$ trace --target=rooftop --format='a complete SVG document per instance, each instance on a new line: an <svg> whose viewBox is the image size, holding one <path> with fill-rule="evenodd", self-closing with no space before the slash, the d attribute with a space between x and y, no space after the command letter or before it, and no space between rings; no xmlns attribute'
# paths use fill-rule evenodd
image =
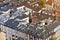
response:
<svg viewBox="0 0 60 40"><path fill-rule="evenodd" d="M7 4L0 4L0 11L7 11L11 8L9 4L10 3L5 3Z"/></svg>
<svg viewBox="0 0 60 40"><path fill-rule="evenodd" d="M7 23L6 21L4 25L10 28L15 29L16 29L17 25L18 27L19 22L13 19L10 20L7 21Z"/></svg>
<svg viewBox="0 0 60 40"><path fill-rule="evenodd" d="M9 9L12 9L10 10L10 17L9 18L3 15L3 16L0 16L0 24L2 24L4 26L8 27L8 28L14 29L14 30L17 30L17 31L23 32L23 33L29 34L37 38L40 38L43 39L43 38L46 38L53 33L53 31L55 32L55 31L57 31L58 29L60 29L60 26L57 26L60 25L60 22L56 21L56 15L54 14L53 10L49 10L52 9L52 6L49 5L47 5L48 7L46 7L46 9L42 10L42 8L37 4L38 1L37 0L34 1L34 0L29 0L27 1L27 0L23 0L23 2L20 1L17 1L17 2L11 2L11 4L9 3L4 4L4 3L0 4L0 14L3 14L3 10L5 12L8 11ZM38 21L38 23L34 24L33 23L29 23L29 19L32 19L33 20L33 22L35 21L35 22ZM24 21L26 21L27 22L28 21L28 23L25 24L22 24L22 22L24 23ZM26 20L20 21L21 20L27 18ZM19 39L19 38L17 40L20 40L20 39L23 40L23 38L21 38ZM39 11L42 11L39 13ZM26 12L28 15L26 15ZM29 14L31 14L30 16ZM50 4L51 2L49 3ZM19 22L18 19L19 19ZM49 2L49 1L48 1ZM28 18L27 17L28 17ZM28 19L28 20L27 20Z"/></svg>
<svg viewBox="0 0 60 40"><path fill-rule="evenodd" d="M47 37L51 34L48 35L48 31L47 30L51 31L49 32L54 31L52 30L60 24L60 23L56 22L53 24L49 24L52 25L50 26L48 27L47 25L47 29L45 25L45 27L41 26L41 23L37 24L28 24L26 25L22 24L18 21L14 19L11 19L9 20L3 24L5 26L13 29L21 32L26 33L38 38L42 38L43 39L46 34L46 38ZM53 25L57 24L56 23L58 24L55 26L54 26ZM53 26L52 28L51 26ZM19 25L19 26L18 27L18 25Z"/></svg>

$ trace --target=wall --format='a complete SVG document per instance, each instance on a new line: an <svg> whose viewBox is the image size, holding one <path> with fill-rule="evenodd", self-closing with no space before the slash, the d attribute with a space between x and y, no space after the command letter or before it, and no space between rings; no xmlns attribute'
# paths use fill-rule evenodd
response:
<svg viewBox="0 0 60 40"><path fill-rule="evenodd" d="M1 24L0 29L1 27L4 33L5 31L6 35L6 36L8 40L12 40L13 37L11 36L14 35L18 37L20 37L26 39L27 38L27 34L20 32L10 28L6 27L2 25ZM23 36L22 37L22 35L23 35ZM16 38L15 37L15 39L16 39Z"/></svg>

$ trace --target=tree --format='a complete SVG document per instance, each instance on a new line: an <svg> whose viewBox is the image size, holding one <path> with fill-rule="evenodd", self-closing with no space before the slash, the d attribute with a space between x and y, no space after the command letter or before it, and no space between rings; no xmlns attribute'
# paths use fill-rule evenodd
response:
<svg viewBox="0 0 60 40"><path fill-rule="evenodd" d="M3 0L0 0L1 3Z"/></svg>
<svg viewBox="0 0 60 40"><path fill-rule="evenodd" d="M44 0L39 0L39 5L42 7L44 7L46 3L46 1Z"/></svg>
<svg viewBox="0 0 60 40"><path fill-rule="evenodd" d="M52 37L48 40L56 40L58 38Z"/></svg>

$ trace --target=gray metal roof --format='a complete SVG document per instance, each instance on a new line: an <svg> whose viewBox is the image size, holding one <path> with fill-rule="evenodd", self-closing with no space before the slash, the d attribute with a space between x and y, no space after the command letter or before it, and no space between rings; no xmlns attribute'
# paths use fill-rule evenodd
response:
<svg viewBox="0 0 60 40"><path fill-rule="evenodd" d="M47 37L50 36L48 35L48 31L46 30L45 32L43 28L42 29L37 29L37 27L40 27L41 28L41 26L38 25L35 25L35 24L27 24L28 25L20 24L20 26L19 27L17 27L19 25L19 22L14 19L10 19L10 20L8 20L7 22L5 22L4 26L6 26L13 29L21 32L29 34L35 37L42 38L43 39L44 37L46 38ZM49 30L52 30L52 28L49 28ZM57 26L53 26L54 27L53 29ZM45 37L45 36L47 36ZM44 32L43 32L44 31Z"/></svg>
<svg viewBox="0 0 60 40"><path fill-rule="evenodd" d="M6 21L4 25L10 28L15 29L16 29L18 24L19 24L19 22L14 20L15 19L10 19L12 20L8 20L7 23Z"/></svg>
<svg viewBox="0 0 60 40"><path fill-rule="evenodd" d="M0 23L3 24L10 18L4 16L0 16Z"/></svg>
<svg viewBox="0 0 60 40"><path fill-rule="evenodd" d="M1 12L0 10L0 15L3 14L2 10Z"/></svg>
<svg viewBox="0 0 60 40"><path fill-rule="evenodd" d="M8 4L10 3L5 3L7 4L0 4L0 11L6 11L10 9L12 7Z"/></svg>
<svg viewBox="0 0 60 40"><path fill-rule="evenodd" d="M25 14L20 15L22 16L20 16L15 17L19 19L23 19L27 17L29 17Z"/></svg>

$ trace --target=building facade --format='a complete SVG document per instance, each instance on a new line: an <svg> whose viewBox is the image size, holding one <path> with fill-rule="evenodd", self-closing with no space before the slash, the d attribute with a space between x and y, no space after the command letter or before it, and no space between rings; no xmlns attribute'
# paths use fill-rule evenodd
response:
<svg viewBox="0 0 60 40"><path fill-rule="evenodd" d="M0 25L0 27L2 30L6 35L7 40L13 40L13 39L17 40L18 37L20 37L24 39L25 40L27 40L27 34L20 32L15 30L2 25ZM22 37L22 35L23 35L23 36Z"/></svg>

